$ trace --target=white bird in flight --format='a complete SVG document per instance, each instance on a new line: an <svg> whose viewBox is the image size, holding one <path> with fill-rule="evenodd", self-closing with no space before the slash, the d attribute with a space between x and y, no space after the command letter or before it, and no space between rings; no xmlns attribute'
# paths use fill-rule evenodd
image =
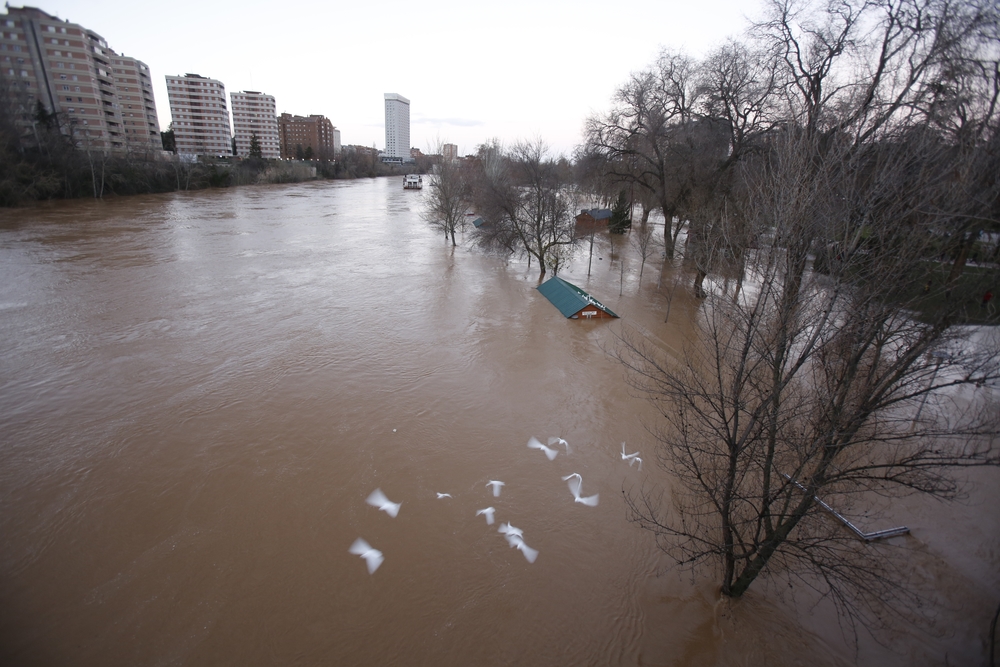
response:
<svg viewBox="0 0 1000 667"><path fill-rule="evenodd" d="M374 549L362 538L358 538L349 549L349 553L358 555L366 561L369 574L373 574L383 562L384 558L381 551Z"/></svg>
<svg viewBox="0 0 1000 667"><path fill-rule="evenodd" d="M370 494L366 500L368 504L381 510L386 512L390 516L395 518L400 510L401 503L392 503L378 487L377 489Z"/></svg>
<svg viewBox="0 0 1000 667"><path fill-rule="evenodd" d="M491 506L487 508L476 511L476 516L483 515L485 514L487 523L489 525L493 525L494 521L495 508Z"/></svg>
<svg viewBox="0 0 1000 667"><path fill-rule="evenodd" d="M511 547L515 547L522 552L529 563L534 563L538 555L538 550L531 548L525 543L520 535L507 534L506 539Z"/></svg>
<svg viewBox="0 0 1000 667"><path fill-rule="evenodd" d="M548 444L550 447L558 444L564 446L566 450L566 454L570 454L570 447L567 441L561 438L557 437L548 437Z"/></svg>
<svg viewBox="0 0 1000 667"><path fill-rule="evenodd" d="M503 523L498 527L498 532L507 535L509 541L511 536L523 537L523 530L515 527L508 523Z"/></svg>
<svg viewBox="0 0 1000 667"><path fill-rule="evenodd" d="M500 493L500 488L506 484L501 481L492 480L488 482L487 481L486 486L493 486L493 493L494 497L499 497Z"/></svg>
<svg viewBox="0 0 1000 667"><path fill-rule="evenodd" d="M625 445L625 441L622 444L622 460L629 460L629 466L632 467L633 463L638 462L639 466L638 470L641 471L642 467L642 460L639 456L639 451L632 454L626 454Z"/></svg>
<svg viewBox="0 0 1000 667"><path fill-rule="evenodd" d="M568 485L571 492L574 497L575 502L581 503L588 506L597 506L599 498L599 494L586 497L581 497L582 478L577 472L561 478L565 481L568 481Z"/></svg>
<svg viewBox="0 0 1000 667"><path fill-rule="evenodd" d="M447 498L452 498L451 494L446 493L436 492L437 497L438 499Z"/></svg>
<svg viewBox="0 0 1000 667"><path fill-rule="evenodd" d="M546 446L532 436L527 443L527 447L533 449L538 449L544 452L545 456L551 461L555 459L559 452L555 449Z"/></svg>

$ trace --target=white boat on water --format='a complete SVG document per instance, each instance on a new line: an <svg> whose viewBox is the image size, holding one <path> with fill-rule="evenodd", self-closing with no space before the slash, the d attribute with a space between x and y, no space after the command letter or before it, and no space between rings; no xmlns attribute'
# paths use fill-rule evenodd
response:
<svg viewBox="0 0 1000 667"><path fill-rule="evenodd" d="M422 176L415 174L409 174L404 176L403 189L422 189Z"/></svg>

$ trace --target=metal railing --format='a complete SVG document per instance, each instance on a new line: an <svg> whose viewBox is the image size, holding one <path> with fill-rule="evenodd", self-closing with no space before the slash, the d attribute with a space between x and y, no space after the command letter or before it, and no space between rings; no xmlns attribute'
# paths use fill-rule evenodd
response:
<svg viewBox="0 0 1000 667"><path fill-rule="evenodd" d="M814 495L813 498L821 507L831 514L858 537L866 542L907 534L909 533L909 527L903 526L866 533L853 524L849 520L818 497ZM782 473L783 476L799 489L804 492L808 492L806 487L786 474Z"/></svg>

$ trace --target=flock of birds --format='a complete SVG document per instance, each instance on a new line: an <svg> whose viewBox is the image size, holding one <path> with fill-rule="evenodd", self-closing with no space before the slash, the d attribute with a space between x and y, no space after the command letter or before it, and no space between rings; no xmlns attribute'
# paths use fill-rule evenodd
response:
<svg viewBox="0 0 1000 667"><path fill-rule="evenodd" d="M534 563L539 552L525 544L523 530L507 522L499 525L498 532L504 536L510 547L520 550L529 563ZM372 546L360 536L349 548L348 552L362 558L366 563L369 574L373 574L385 560L382 552ZM598 506L599 494L582 496L583 477L578 473L572 473L563 477L575 502L591 507ZM560 452L559 447L564 447L567 455L571 452L569 443L562 438L550 437L547 446L532 436L527 443L528 448L542 451L549 461L553 461ZM380 488L376 488L366 499L367 504L384 512L393 518L397 517L402 503L391 502ZM495 523L496 509L491 506L476 511L476 516L484 516L487 524L491 526ZM629 467L637 463L642 470L642 460L637 452L627 455L624 441L622 447L622 461L629 461ZM490 479L485 486L491 488L494 497L499 497L505 482ZM451 494L436 492L437 499L452 499Z"/></svg>

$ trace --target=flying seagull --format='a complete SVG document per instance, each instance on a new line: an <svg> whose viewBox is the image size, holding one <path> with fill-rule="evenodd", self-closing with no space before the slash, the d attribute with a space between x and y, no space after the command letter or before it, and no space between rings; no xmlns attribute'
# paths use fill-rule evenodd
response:
<svg viewBox="0 0 1000 667"><path fill-rule="evenodd" d="M349 553L358 555L366 561L369 574L373 574L383 562L384 558L381 551L374 549L362 538L358 538L349 549Z"/></svg>
<svg viewBox="0 0 1000 667"><path fill-rule="evenodd" d="M390 516L395 518L400 510L401 503L392 503L378 487L377 489L370 494L366 500L368 504L381 510L386 512Z"/></svg>
<svg viewBox="0 0 1000 667"><path fill-rule="evenodd" d="M498 527L498 532L507 535L509 540L511 536L523 537L523 530L515 527L508 523L503 523Z"/></svg>
<svg viewBox="0 0 1000 667"><path fill-rule="evenodd" d="M491 506L487 508L476 511L476 516L483 515L485 514L487 523L488 525L492 525L494 522L494 518L495 508Z"/></svg>
<svg viewBox="0 0 1000 667"><path fill-rule="evenodd" d="M538 551L528 546L519 535L507 534L507 540L511 547L515 547L522 552L529 563L534 563L538 555Z"/></svg>
<svg viewBox="0 0 1000 667"><path fill-rule="evenodd" d="M548 444L550 447L558 444L564 446L566 450L566 454L570 454L570 447L567 441L561 438L557 437L548 437Z"/></svg>
<svg viewBox="0 0 1000 667"><path fill-rule="evenodd" d="M506 484L501 481L492 480L488 482L487 481L486 486L493 486L493 495L498 498L500 494L500 488Z"/></svg>
<svg viewBox="0 0 1000 667"><path fill-rule="evenodd" d="M569 488L576 502L584 504L592 507L597 506L599 498L599 494L586 497L581 497L582 478L577 472L561 478L565 481L568 481Z"/></svg>
<svg viewBox="0 0 1000 667"><path fill-rule="evenodd" d="M436 492L437 497L438 499L447 498L452 498L451 494L445 493Z"/></svg>
<svg viewBox="0 0 1000 667"><path fill-rule="evenodd" d="M558 453L558 451L543 444L534 437L531 437L527 444L527 448L536 449L543 451L546 457L551 461L555 459Z"/></svg>
<svg viewBox="0 0 1000 667"><path fill-rule="evenodd" d="M622 460L629 460L629 466L632 467L633 463L638 462L639 466L638 470L641 471L642 467L642 460L639 456L639 452L631 454L626 454L625 445L625 441L622 444Z"/></svg>

